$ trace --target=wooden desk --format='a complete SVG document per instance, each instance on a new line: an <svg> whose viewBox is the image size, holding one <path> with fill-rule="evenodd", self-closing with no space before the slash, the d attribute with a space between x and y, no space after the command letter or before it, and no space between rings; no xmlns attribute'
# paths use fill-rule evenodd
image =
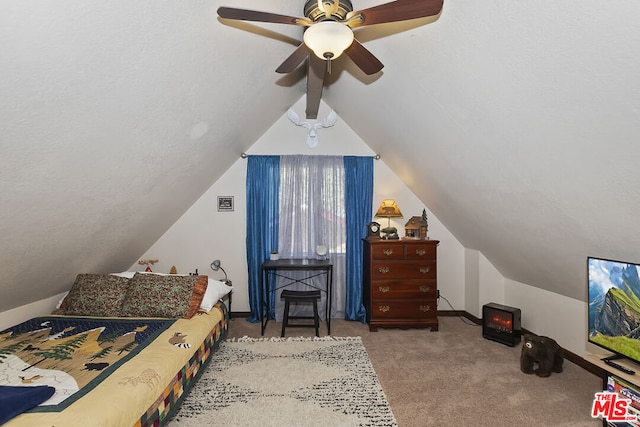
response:
<svg viewBox="0 0 640 427"><path fill-rule="evenodd" d="M281 259L277 260L268 260L263 263L261 267L262 271L260 289L260 305L262 309L261 318L261 335L264 335L264 331L271 315L275 318L275 314L271 310L267 296L271 293L296 283L300 283L308 287L319 290L326 294L325 305L326 321L328 333L330 336L331 304L332 286L333 280L332 273L333 265L329 260L311 259ZM272 289L268 289L270 286L269 275L273 275L274 279L277 277L285 278L288 282L280 286L276 286ZM322 275L326 275L325 288L323 289L313 285L311 279ZM308 272L306 276L300 279L291 277L281 273L284 271L303 271Z"/></svg>

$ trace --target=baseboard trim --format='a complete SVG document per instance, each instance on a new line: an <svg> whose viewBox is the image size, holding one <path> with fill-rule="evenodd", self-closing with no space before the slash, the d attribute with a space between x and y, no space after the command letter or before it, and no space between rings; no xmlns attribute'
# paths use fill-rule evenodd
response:
<svg viewBox="0 0 640 427"><path fill-rule="evenodd" d="M564 358L587 371L601 378L605 376L606 372L601 368L593 364L582 357L568 350L563 348L564 352ZM478 325L482 325L482 319L475 316L463 310L437 310L437 316L442 317L463 317ZM230 319L241 318L247 318L251 316L251 312L231 312L229 315ZM533 332L523 328L522 330L522 334L527 334L538 335Z"/></svg>
<svg viewBox="0 0 640 427"><path fill-rule="evenodd" d="M588 361L582 357L564 348L564 358L591 373L603 379L607 374L607 372L601 368Z"/></svg>
<svg viewBox="0 0 640 427"><path fill-rule="evenodd" d="M482 324L482 320L476 317L465 311L461 310L437 310L437 316L444 317L463 317L468 319L478 325Z"/></svg>
<svg viewBox="0 0 640 427"><path fill-rule="evenodd" d="M251 316L251 312L230 312L229 314L229 318L233 319L238 318L247 318Z"/></svg>
<svg viewBox="0 0 640 427"><path fill-rule="evenodd" d="M593 364L582 357L564 348L563 347L564 358L585 370L601 378L605 376L606 372L601 368ZM436 312L438 316L460 316L465 317L479 325L482 324L482 319L474 316L465 311L457 310L446 310L440 311ZM522 335L527 334L538 335L535 333L523 328L522 331Z"/></svg>

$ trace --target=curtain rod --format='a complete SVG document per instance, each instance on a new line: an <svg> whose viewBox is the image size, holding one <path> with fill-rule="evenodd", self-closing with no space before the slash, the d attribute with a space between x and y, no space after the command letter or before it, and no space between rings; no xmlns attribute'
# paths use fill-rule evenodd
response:
<svg viewBox="0 0 640 427"><path fill-rule="evenodd" d="M248 154L243 152L240 156L242 159L246 159L249 155ZM380 160L381 156L378 154L374 155L376 156L371 156L376 160Z"/></svg>

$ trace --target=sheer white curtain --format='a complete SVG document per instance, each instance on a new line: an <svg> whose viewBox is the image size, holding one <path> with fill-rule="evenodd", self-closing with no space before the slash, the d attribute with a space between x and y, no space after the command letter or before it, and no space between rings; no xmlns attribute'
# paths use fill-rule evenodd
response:
<svg viewBox="0 0 640 427"><path fill-rule="evenodd" d="M345 265L346 231L344 193L345 184L344 163L342 156L281 156L280 162L279 249L281 258L317 258L316 249L317 245L325 245L328 249L328 256L333 265L333 285L331 317L344 318L345 304ZM279 291L276 296L275 305L276 321L282 321L284 303L280 300ZM291 307L291 315L308 315L312 313L310 307ZM324 290L326 276L313 277L313 285ZM301 278L306 272L283 271L283 275ZM286 289L312 290L299 283L295 283ZM324 320L325 294L323 293L319 310ZM281 287L286 283L286 279L278 278L276 287Z"/></svg>

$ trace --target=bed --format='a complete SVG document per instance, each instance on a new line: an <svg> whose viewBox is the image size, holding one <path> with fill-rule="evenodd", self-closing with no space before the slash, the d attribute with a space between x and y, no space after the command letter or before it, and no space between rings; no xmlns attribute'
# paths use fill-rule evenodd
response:
<svg viewBox="0 0 640 427"><path fill-rule="evenodd" d="M118 275L79 274L71 289L54 314L31 319L0 332L0 422L4 427L41 426L163 426L171 417L202 372L219 343L227 334L228 311L223 299L232 291L226 284L201 276L162 275L141 273L122 273Z"/></svg>

